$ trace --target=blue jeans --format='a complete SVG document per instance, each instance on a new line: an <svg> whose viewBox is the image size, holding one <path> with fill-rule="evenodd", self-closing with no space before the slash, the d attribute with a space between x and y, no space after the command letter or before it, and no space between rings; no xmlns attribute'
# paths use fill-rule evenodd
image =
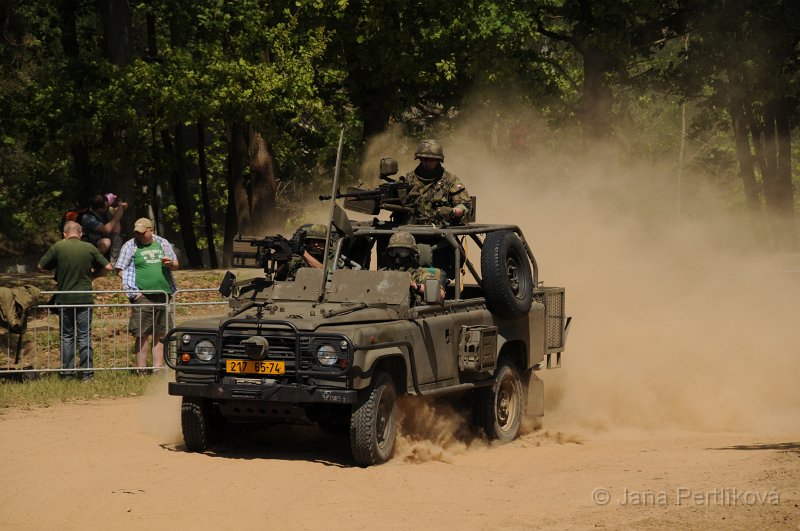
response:
<svg viewBox="0 0 800 531"><path fill-rule="evenodd" d="M61 360L63 369L75 369L75 344L77 338L77 343L80 360L80 368L89 369L93 368L93 352L90 344L92 307L66 307L61 309L60 321L61 335ZM86 371L81 375L85 378L91 377L91 372ZM62 372L62 375L73 375L74 371Z"/></svg>

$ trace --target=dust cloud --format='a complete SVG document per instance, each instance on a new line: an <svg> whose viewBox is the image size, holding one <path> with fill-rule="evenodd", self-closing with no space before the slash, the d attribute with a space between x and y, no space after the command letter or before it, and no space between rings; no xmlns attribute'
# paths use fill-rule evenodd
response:
<svg viewBox="0 0 800 531"><path fill-rule="evenodd" d="M430 134L440 139L445 151L445 167L458 176L477 201L477 223L517 223L523 230L537 257L540 278L545 285L566 286L566 310L574 318L560 370L542 371L547 396L543 429L588 434L632 432L638 436L669 431L745 431L767 432L797 430L800 393L796 380L800 370L800 328L796 324L797 301L800 296L800 256L768 256L757 251L748 235L744 209L730 208L732 194L699 175L683 175L683 196L679 197L675 160L630 159L607 148L581 164L577 135L562 133L559 138L534 116L520 112L518 125L498 127L497 112L464 113L454 128ZM446 418L441 426L429 419L429 406L417 412L425 424L408 435L408 425L398 452L413 461L413 452L442 460L475 444L476 439L458 437L464 427ZM392 156L399 161L401 174L414 168L413 149L419 139L403 137L399 129L390 129L368 146L364 173L372 175L381 156Z"/></svg>
<svg viewBox="0 0 800 531"><path fill-rule="evenodd" d="M181 413L180 406L181 402L180 397L168 395L168 383L170 378L174 379L174 372L170 371L154 374L145 391L139 412L139 426L142 432L159 437L166 443L174 444L183 443L180 423Z"/></svg>
<svg viewBox="0 0 800 531"><path fill-rule="evenodd" d="M517 116L519 124L499 126L496 109L463 115L453 129L431 133L444 144L446 168L457 175L477 201L477 222L519 224L538 259L539 278L545 285L566 286L566 311L574 318L560 368L542 372L546 393L544 420L526 419L519 445L573 444L604 435L640 437L670 432L735 431L780 433L797 430L800 405L800 327L796 324L800 280L800 256L770 256L759 252L748 234L744 208L730 208L734 195L700 175L684 175L682 198L678 192L676 160L659 160L644 155L636 161L609 148L581 163L579 135L553 131L530 113L503 110L503 116ZM407 462L450 461L457 455L491 446L484 438L468 426L469 415L449 405L421 400L402 400L401 424L395 459ZM360 175L367 185L377 184L378 161L387 155L398 159L401 175L415 167L413 152L419 138L405 137L397 126L374 138L366 148ZM179 440L177 405L150 398L143 412L144 428ZM314 202L310 222L325 218L327 211Z"/></svg>

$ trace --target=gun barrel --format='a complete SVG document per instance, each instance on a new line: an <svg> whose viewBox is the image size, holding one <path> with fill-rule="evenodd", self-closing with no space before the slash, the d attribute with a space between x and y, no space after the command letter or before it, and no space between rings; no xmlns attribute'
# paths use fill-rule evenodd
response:
<svg viewBox="0 0 800 531"><path fill-rule="evenodd" d="M357 192L337 193L336 198L354 199L363 198L373 198L378 197L382 194L378 191L366 190L362 192ZM329 200L333 196L329 195L320 195L318 200Z"/></svg>

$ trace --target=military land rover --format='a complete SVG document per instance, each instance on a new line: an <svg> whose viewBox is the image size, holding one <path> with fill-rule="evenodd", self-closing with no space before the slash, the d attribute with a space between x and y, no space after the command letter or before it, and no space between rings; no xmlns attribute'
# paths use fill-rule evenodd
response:
<svg viewBox="0 0 800 531"><path fill-rule="evenodd" d="M276 265L291 255L290 242L279 238L253 239L266 275L240 283L229 272L220 289L229 298L231 311L224 317L194 321L171 330L166 339L168 364L176 373L168 393L182 396L182 430L187 451L204 451L225 437L225 427L231 423L254 424L315 423L325 429L349 432L353 458L361 465L379 464L391 458L397 434L397 398L402 395L433 397L461 393L473 404L473 423L490 439L512 441L518 433L523 415L543 416L544 390L538 371L560 366L570 320L565 315L565 292L563 287L547 287L540 283L535 255L518 226L469 223L446 227L404 224L393 221L350 222L336 205L329 228L329 259L325 269L301 268L292 281L275 280ZM422 265L436 266L445 272L444 299L440 295L441 280L426 280L424 299L417 304L410 292L410 273L386 269L386 248L391 236L401 229L415 236ZM363 212L364 197L350 198L344 205Z"/></svg>

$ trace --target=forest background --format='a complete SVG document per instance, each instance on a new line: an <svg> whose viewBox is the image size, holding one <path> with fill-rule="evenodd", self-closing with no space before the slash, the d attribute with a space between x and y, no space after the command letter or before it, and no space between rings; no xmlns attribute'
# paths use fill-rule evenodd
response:
<svg viewBox="0 0 800 531"><path fill-rule="evenodd" d="M60 236L57 226L65 210L87 205L91 195L112 191L130 203L122 224L129 235L135 218L153 214L160 232L179 245L186 267L229 267L234 235L293 231L319 193L330 193L340 125L345 124L344 183L375 181L379 152L369 147L392 131L389 147L410 157L418 140L429 135L443 139L446 152L466 141L505 172L510 161L527 176L520 186L545 189L580 186L586 175L634 174L635 180L593 187L622 209L633 204L677 225L708 214L708 189L713 190L714 209L731 214L740 243L769 254L796 251L797 124L800 117L800 3L788 0L530 0L526 1L260 0L145 0L5 0L0 6L0 257L36 256ZM649 193L643 196L625 188L647 182ZM485 170L464 179L491 179Z"/></svg>

